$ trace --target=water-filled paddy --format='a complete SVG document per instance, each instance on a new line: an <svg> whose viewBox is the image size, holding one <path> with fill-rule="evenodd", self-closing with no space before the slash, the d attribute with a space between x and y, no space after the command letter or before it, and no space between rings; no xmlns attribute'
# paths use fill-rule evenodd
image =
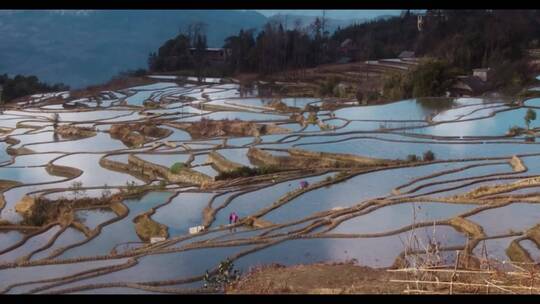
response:
<svg viewBox="0 0 540 304"><path fill-rule="evenodd" d="M136 255L136 263L125 268L53 287L52 291L92 284L177 280L203 275L226 258L261 245L271 245L238 258L235 266L245 271L254 266L272 263L290 265L316 262L353 260L362 265L381 267L392 265L412 233L426 242L436 240L443 247L465 245L468 236L445 224L405 231L410 224L449 220L481 206L493 204L493 200L482 196L452 203L442 200L482 187L503 186L540 173L536 153L540 153L537 142L525 142L524 137L504 137L511 126L525 127L524 117L528 107L538 107L537 97L513 108L501 101L476 98L436 99L414 99L378 105L359 106L353 101L334 111L318 111L317 116L322 125L292 120L290 113L273 111L270 104L276 100L298 109L327 102L318 98L262 98L255 86L251 89L207 77L202 84L181 84L182 78L154 75L161 82L102 93L100 107L91 96L65 102L70 106L22 104L0 115L0 180L6 181L0 202L0 251L13 246L34 231L40 231L19 246L0 254L0 263L30 258L28 267L11 266L0 270L0 288L16 283L70 275L93 268L118 266ZM507 205L465 215L466 219L480 226L489 237L524 232L538 224L538 205L534 200L538 187L533 180L526 188L519 187L497 194L504 197L531 196L532 203L525 203L527 197ZM271 162L264 165L248 156L249 148L274 148L267 151L274 157L290 157L289 148L384 159L386 164L354 168L346 166L324 167L314 159L304 167L282 168ZM292 133L255 136L209 136L194 140L189 133L165 124L198 122L204 119L253 121L260 123L277 123ZM104 199L95 206L78 206L76 210L62 209L64 216L46 220L49 228L41 232L39 222L28 231L4 226L31 222L17 205L28 192L33 197ZM146 127L156 125L174 132L155 145L155 137L149 136L136 148L131 148L107 133L113 124L140 123ZM58 125L97 127L96 136L68 140L55 135L53 115L59 113ZM157 235L159 229L166 229L166 242L159 244L160 252L138 236L134 219L146 213L149 220L143 228L151 235ZM491 256L508 260L505 250L516 236L486 240ZM124 286L85 290L79 292L108 292L149 293L153 292ZM327 232L328 225L323 225L305 235L301 229L331 219L336 221L347 219ZM190 168L181 180L167 181L167 174L181 174L171 168L176 162ZM187 239L190 228L206 224L212 232ZM48 283L35 283L12 288L9 293L24 293ZM208 156L214 150L225 158L225 164L210 166ZM520 243L536 260L540 255L535 244L527 240ZM200 288L203 281L189 283L172 282L164 287ZM105 158L118 163L104 167L99 162L105 153L126 152ZM240 224L222 230L233 212L239 216ZM423 154L430 149L439 163L423 163ZM215 182L221 170L240 175ZM129 153L149 163L141 167L129 161ZM527 170L508 162L518 154ZM34 264L55 255L55 264L43 266ZM258 168L271 173L251 176L242 175ZM109 195L120 195L122 204L111 204ZM328 181L325 187L303 189L304 182L309 186ZM62 259L88 258L84 263L68 263ZM184 245L205 247L175 253ZM91 111L72 108L78 103L89 105ZM194 170L202 181L186 178ZM281 236L294 238L273 245ZM160 107L143 106L148 99ZM335 177L353 175L339 183ZM45 169L50 162L62 168ZM292 225L273 230L276 225L285 223ZM470 253L478 255L482 243ZM348 234L347 238L336 238L334 234ZM131 128L125 136L136 136ZM234 169L237 164L251 168ZM370 236L354 238L358 233ZM33 98L46 100L49 95ZM538 127L534 120L530 128ZM386 160L401 160L397 164Z"/></svg>

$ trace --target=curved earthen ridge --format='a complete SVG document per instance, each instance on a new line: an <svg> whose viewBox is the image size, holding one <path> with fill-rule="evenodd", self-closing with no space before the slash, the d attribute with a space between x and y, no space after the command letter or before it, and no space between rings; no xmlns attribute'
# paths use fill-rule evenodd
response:
<svg viewBox="0 0 540 304"><path fill-rule="evenodd" d="M381 238L443 227L455 230L466 241L457 245L440 244L439 252L459 251L463 258L460 264L479 264L478 249L484 241L513 237L504 251L511 262L530 263L534 254L523 244L528 240L540 246L540 234L536 224L500 235L489 235L483 223L470 219L475 215L499 208L512 208L517 203L537 204L540 184L535 162L540 156L535 142L526 142L518 134L499 134L463 137L422 134L423 129L436 125L459 126L463 123L496 117L499 113L534 107L523 103L505 108L496 103L469 110L466 105L458 107L462 113L448 121L435 121L429 115L423 120L386 119L382 120L354 120L336 116L328 111L339 109L355 111L357 107L340 100L325 100L315 116L315 100L303 109L279 100L265 106L247 105L240 110L235 105L243 102L243 98L231 97L238 86L204 85L186 87L169 84L166 89L100 88L77 92L64 102L54 99L10 106L6 111L10 119L0 119L2 141L6 154L0 163L0 170L17 173L0 181L0 271L28 268L38 271L40 266L61 267L94 261L96 265L61 275L54 273L44 279L21 278L1 285L0 292L72 293L116 287L163 293L196 293L209 291L182 286L203 281L204 272L195 272L167 279L139 280L123 276L123 270L139 269L147 257L157 258L178 253L235 248L228 256L233 262L287 241L339 239L359 240ZM436 159L406 159L407 151L402 152L403 157L369 157L363 152L378 147L366 146L347 153L314 151L309 144L340 144L353 139L390 143L399 151L411 143L435 146L459 143L469 149L481 149L485 143L496 144L507 152L448 159L436 155ZM404 204L422 207L427 203L442 207L466 204L469 209L432 220L419 221L413 217L403 225L370 233L336 232L341 224ZM320 206L286 221L269 220L267 215L292 205L300 209L319 199L316 193L333 192ZM246 166L246 162L254 166L278 166L280 171L216 180L213 174L234 171ZM415 254L425 254L421 249L405 243L402 251L396 252L386 266L401 267ZM109 227L129 227L136 237L104 244ZM251 208L244 199L248 196L274 195L267 204ZM204 226L198 233L176 232L175 225L188 219L190 226ZM350 129L354 121L377 122L382 126L374 129ZM76 216L76 211L91 211L97 222L93 227ZM283 120L266 121L255 114L286 113ZM69 227L83 234L83 240L63 240ZM24 174L32 169L43 170L44 178L28 181ZM239 213L241 220L230 225L222 223L232 210ZM83 246L96 247L103 246L96 254L72 253ZM135 104L137 92L152 91L148 99ZM16 241L3 243L3 232L20 235ZM191 139L178 139L176 129L188 130ZM212 274L218 271L216 261L208 261L207 270ZM348 194L368 192L369 188L380 190L360 198ZM149 196L164 192L166 197L150 203ZM87 165L88 155L99 155L98 163ZM110 148L109 144L118 139L126 145L121 148ZM59 230L46 239L39 239L58 224ZM112 217L99 221L98 212L110 212ZM125 259L111 266L103 266L98 262ZM340 127L328 128L330 120L339 120ZM170 169L178 161L185 165L179 171ZM109 282L106 275L116 273L120 279ZM165 219L163 212L171 213L175 221ZM477 117L477 111L489 110L485 116ZM212 104L217 100L225 100L225 106ZM376 176L383 176L373 184L367 182ZM293 131L284 125L299 123ZM112 91L126 89L121 97ZM165 238L152 243L154 237ZM124 243L137 245L123 248ZM104 132L110 135L98 140ZM527 134L536 134L533 127ZM233 152L246 151L242 156ZM311 126L306 120L316 120ZM388 128L385 123L397 123ZM19 253L14 259L9 253ZM50 140L51 133L59 136ZM56 113L60 121L52 119ZM235 120L235 116L249 118Z"/></svg>

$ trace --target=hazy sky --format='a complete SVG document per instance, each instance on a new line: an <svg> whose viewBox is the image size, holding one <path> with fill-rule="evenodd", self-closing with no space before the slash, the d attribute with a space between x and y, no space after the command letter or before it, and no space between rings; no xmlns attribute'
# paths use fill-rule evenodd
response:
<svg viewBox="0 0 540 304"><path fill-rule="evenodd" d="M371 19L383 15L399 15L401 12L401 10L351 10L326 10L326 17L334 19L362 19L366 18ZM256 10L267 17L272 15L281 13L282 14L304 15L311 16L322 16L322 10Z"/></svg>

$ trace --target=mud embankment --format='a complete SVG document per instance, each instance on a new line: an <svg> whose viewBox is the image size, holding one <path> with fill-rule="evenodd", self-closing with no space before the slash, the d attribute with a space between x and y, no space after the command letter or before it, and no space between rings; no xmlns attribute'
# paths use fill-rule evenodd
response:
<svg viewBox="0 0 540 304"><path fill-rule="evenodd" d="M243 165L233 162L227 159L217 152L213 151L208 154L208 156L207 163L211 163L212 168L220 172L230 172L242 167L243 167Z"/></svg>
<svg viewBox="0 0 540 304"><path fill-rule="evenodd" d="M157 177L153 174L149 174L152 172L143 172L140 168L132 166L129 164L124 163L107 159L107 156L111 155L106 155L100 158L99 163L103 168L114 171L122 173L126 173L146 182L149 182L155 179Z"/></svg>
<svg viewBox="0 0 540 304"><path fill-rule="evenodd" d="M512 241L506 251L507 256L514 262L523 263L532 263L534 262L532 258L528 252L518 243L522 239L517 239Z"/></svg>
<svg viewBox="0 0 540 304"><path fill-rule="evenodd" d="M123 198L122 194L114 194L108 197L103 197L97 198L87 197L71 199L61 197L57 199L48 199L42 196L34 197L25 195L15 206L15 210L23 216L22 225L41 226L47 225L56 222L64 226L68 226L73 222L75 217L74 213L76 209L81 209L99 206L105 207L114 203L121 202Z"/></svg>
<svg viewBox="0 0 540 304"><path fill-rule="evenodd" d="M521 159L521 158L518 157L514 155L511 159L510 162L510 164L515 172L525 172L528 170Z"/></svg>
<svg viewBox="0 0 540 304"><path fill-rule="evenodd" d="M150 215L145 213L134 218L133 221L135 224L135 229L138 236L142 241L149 242L152 237L159 237L168 238L168 227L151 219Z"/></svg>
<svg viewBox="0 0 540 304"><path fill-rule="evenodd" d="M91 137L96 135L96 130L92 128L82 127L78 127L67 125L63 125L56 128L55 132L65 139L81 139Z"/></svg>
<svg viewBox="0 0 540 304"><path fill-rule="evenodd" d="M142 175L153 176L160 176L166 179L170 182L175 183L182 183L200 185L204 185L212 182L213 178L209 177L209 176L199 172L192 170L188 168L183 168L177 173L173 173L166 167L149 162L143 160L133 155L128 155L128 163L130 167L134 167L140 171Z"/></svg>
<svg viewBox="0 0 540 304"><path fill-rule="evenodd" d="M291 131L273 124L263 124L246 121L234 120L211 120L202 118L200 121L189 123L179 123L169 122L165 124L174 128L180 129L188 132L193 139L201 139L227 136L232 137L255 136L255 137L264 135L289 133Z"/></svg>
<svg viewBox="0 0 540 304"><path fill-rule="evenodd" d="M170 135L172 131L168 129L162 128L156 126L151 123L136 123L134 124L115 124L110 127L109 132L111 137L115 139L121 140L126 146L131 147L140 147L146 143L160 138L164 138Z"/></svg>
<svg viewBox="0 0 540 304"><path fill-rule="evenodd" d="M70 91L70 95L69 99L70 101L91 96L99 96L104 91L112 91L124 89L130 87L144 85L159 82L157 79L153 79L146 77L127 77L123 78L114 79L104 84L91 86L81 89Z"/></svg>
<svg viewBox="0 0 540 304"><path fill-rule="evenodd" d="M537 176L523 179L510 183L491 185L487 185L476 188L469 192L451 197L450 200L457 201L470 200L479 199L484 197L513 191L518 190L522 188L535 187L540 185L540 177Z"/></svg>
<svg viewBox="0 0 540 304"><path fill-rule="evenodd" d="M20 140L8 136L4 141L11 146L6 148L7 155L14 156L30 154L36 153L34 151L30 149L25 147L13 148L12 146L20 144Z"/></svg>
<svg viewBox="0 0 540 304"><path fill-rule="evenodd" d="M327 153L306 151L298 149L290 149L288 151L291 156L277 156L273 155L269 152L256 148L251 147L248 151L247 155L253 163L268 166L275 166L281 168L295 168L299 169L314 168L354 168L380 166L388 166L398 164L400 161L360 157L352 155Z"/></svg>
<svg viewBox="0 0 540 304"><path fill-rule="evenodd" d="M83 171L79 169L71 167L55 165L50 163L46 165L46 170L50 175L64 177L70 179L76 178L77 177L83 174Z"/></svg>

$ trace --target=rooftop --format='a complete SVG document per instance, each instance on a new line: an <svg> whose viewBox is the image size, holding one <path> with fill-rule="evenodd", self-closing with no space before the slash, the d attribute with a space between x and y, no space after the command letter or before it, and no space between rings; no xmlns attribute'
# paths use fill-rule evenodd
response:
<svg viewBox="0 0 540 304"><path fill-rule="evenodd" d="M226 49L222 48L207 48L204 50L209 51L222 51ZM196 50L196 48L190 48L190 50Z"/></svg>
<svg viewBox="0 0 540 304"><path fill-rule="evenodd" d="M352 39L348 38L342 42L340 46L341 47L346 47L352 44L353 40L352 42Z"/></svg>
<svg viewBox="0 0 540 304"><path fill-rule="evenodd" d="M398 58L414 58L415 56L415 52L411 51L402 51L398 56Z"/></svg>

